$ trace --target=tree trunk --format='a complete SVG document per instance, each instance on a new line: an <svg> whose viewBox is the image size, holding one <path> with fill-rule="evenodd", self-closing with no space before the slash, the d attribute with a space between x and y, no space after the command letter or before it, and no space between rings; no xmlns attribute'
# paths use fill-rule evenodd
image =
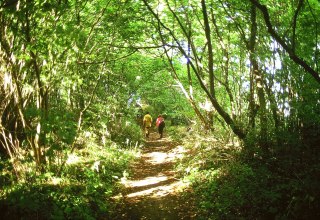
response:
<svg viewBox="0 0 320 220"><path fill-rule="evenodd" d="M259 67L258 63L256 59L256 49L255 51L256 41L257 28L256 17L256 6L252 3L251 10L251 32L249 46L250 57L251 67L251 75L254 77L256 85L257 94L260 106L258 111L260 118L260 139L259 137L260 142L259 144L262 148L264 152L268 152L268 148L267 129L268 125L266 107L266 103L263 86L263 77L262 73L259 69Z"/></svg>

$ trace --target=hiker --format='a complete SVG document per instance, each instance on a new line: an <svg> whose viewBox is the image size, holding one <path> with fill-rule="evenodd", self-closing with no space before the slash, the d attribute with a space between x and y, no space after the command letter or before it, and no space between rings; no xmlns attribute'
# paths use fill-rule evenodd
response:
<svg viewBox="0 0 320 220"><path fill-rule="evenodd" d="M163 136L163 132L165 125L164 119L162 115L159 115L156 121L156 125L158 128L158 132L160 136L160 140Z"/></svg>
<svg viewBox="0 0 320 220"><path fill-rule="evenodd" d="M143 119L143 126L145 130L145 137L148 138L150 133L150 129L152 124L152 118L149 112L147 112Z"/></svg>

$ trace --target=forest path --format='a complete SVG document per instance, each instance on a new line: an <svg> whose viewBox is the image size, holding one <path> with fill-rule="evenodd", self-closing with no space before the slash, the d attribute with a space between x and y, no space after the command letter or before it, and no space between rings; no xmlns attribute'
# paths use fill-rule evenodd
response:
<svg viewBox="0 0 320 220"><path fill-rule="evenodd" d="M158 133L151 133L149 138L146 142L145 146L142 150L141 156L139 161L133 165L132 170L133 175L121 181L124 186L124 189L121 196L122 200L121 207L118 207L116 219L137 220L164 220L195 219L192 199L183 196L183 190L186 190L185 184L180 180L176 178L176 174L174 170L175 160L183 155L184 151L184 148L176 143L172 142L168 136L158 140Z"/></svg>

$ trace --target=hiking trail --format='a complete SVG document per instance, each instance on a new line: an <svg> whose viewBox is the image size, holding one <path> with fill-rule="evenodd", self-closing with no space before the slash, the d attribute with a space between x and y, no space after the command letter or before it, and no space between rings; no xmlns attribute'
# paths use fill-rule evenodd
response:
<svg viewBox="0 0 320 220"><path fill-rule="evenodd" d="M177 178L174 170L175 160L181 157L186 150L178 144L171 141L169 137L158 139L159 134L152 132L147 140L145 145L142 150L140 158L132 167L132 175L122 180L121 183L124 187L120 195L117 199L122 201L117 209L117 214L116 219L135 220L164 220L196 219L192 198L184 196L183 191L187 189L186 184Z"/></svg>

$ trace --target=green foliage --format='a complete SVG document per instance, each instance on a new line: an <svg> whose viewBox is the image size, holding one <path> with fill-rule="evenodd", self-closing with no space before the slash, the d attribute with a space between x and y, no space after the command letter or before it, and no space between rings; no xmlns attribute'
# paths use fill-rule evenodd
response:
<svg viewBox="0 0 320 220"><path fill-rule="evenodd" d="M37 0L33 1L6 1L0 4L0 58L0 113L1 119L0 134L1 159L0 186L5 186L5 191L1 191L1 205L7 209L4 213L23 215L38 218L36 214L51 219L72 218L87 219L100 217L111 207L105 201L112 194L116 184L114 180L120 178L132 156L127 150L138 147L142 141L141 118L143 111L150 111L154 118L159 114L164 114L167 125L166 130L176 140L191 138L193 157L178 167L184 177L192 182L199 199L200 207L206 217L215 219L244 218L312 218L311 213L318 208L319 194L318 186L320 129L319 86L312 76L292 59L295 54L318 72L319 62L318 32L320 8L318 0L308 0L298 9L298 1L260 1L268 10L272 27L289 48L286 52L270 34L263 18L257 7L256 22L249 22L255 1L206 1L210 28L209 39L205 32L203 19L204 15L200 1L168 1L164 4L160 1L74 1ZM179 85L184 86L202 115L213 126L214 132L205 132ZM238 145L230 131L237 126L245 135L243 146ZM212 108L207 91L214 84L214 100L221 108ZM213 51L213 66L209 68L208 40L211 40ZM148 3L165 27L159 27L153 14L144 5ZM188 71L185 57L187 53L194 66ZM68 161L59 178L50 172L57 173L66 160ZM69 155L82 161L69 165ZM255 58L257 69L252 71L254 64L250 56ZM255 40L248 38L257 29ZM215 74L210 81L209 71L213 69ZM44 184L58 179L59 184ZM48 214L41 209L41 204L45 204ZM255 42L254 48L250 50L251 40ZM165 56L164 49L168 50L169 60ZM191 126L189 129L173 125ZM189 53L187 43L192 45Z"/></svg>
<svg viewBox="0 0 320 220"><path fill-rule="evenodd" d="M89 203L90 201L81 194L76 194L84 190L76 186L56 186L31 184L33 186L20 185L16 186L11 192L7 192L5 200L1 200L1 207L7 208L7 213L3 213L5 217L9 218L23 216L28 219L39 217L47 219L61 219L73 217L77 219L94 219L92 211L90 209Z"/></svg>
<svg viewBox="0 0 320 220"><path fill-rule="evenodd" d="M122 146L130 147L133 146L139 146L139 144L141 141L143 137L142 134L141 127L135 123L134 122L126 121L127 122L122 122L120 129L113 134L113 136L112 140L122 144Z"/></svg>
<svg viewBox="0 0 320 220"><path fill-rule="evenodd" d="M49 133L47 139L49 145L59 144L64 145L62 144L70 145L73 141L76 135L76 124L74 118L75 118L75 114L71 112L68 112L64 111L64 112L55 110L49 113L49 116L46 122L46 126L45 130Z"/></svg>
<svg viewBox="0 0 320 220"><path fill-rule="evenodd" d="M197 135L193 135L188 138L186 145L190 147L191 155L183 160L181 164L178 168L185 181L190 182L192 186L198 205L200 219L253 219L257 218L262 219L315 219L319 218L319 213L317 210L320 206L319 200L320 196L319 188L315 187L319 184L319 163L314 163L305 158L298 158L293 150L278 154L274 153L274 157L267 159L262 157L260 153L256 151L249 160L243 147L238 147L228 144L221 140L213 140L209 138L195 138Z"/></svg>
<svg viewBox="0 0 320 220"><path fill-rule="evenodd" d="M11 163L6 159L8 158L0 157L0 186L5 187L3 186L11 185L16 179L14 175L14 173L12 173L12 163Z"/></svg>
<svg viewBox="0 0 320 220"><path fill-rule="evenodd" d="M5 186L0 192L0 208L2 211L1 216L5 218L19 218L22 216L27 219L37 218L46 219L95 219L104 218L112 209L113 204L110 197L115 194L117 184L116 183L127 169L130 161L134 160L135 154L135 150L120 150L116 145L112 145L103 147L91 143L85 148L76 152L75 154L69 156L67 164L60 177L55 176L54 173L48 173L38 176L27 182ZM2 173L3 178L5 173Z"/></svg>

